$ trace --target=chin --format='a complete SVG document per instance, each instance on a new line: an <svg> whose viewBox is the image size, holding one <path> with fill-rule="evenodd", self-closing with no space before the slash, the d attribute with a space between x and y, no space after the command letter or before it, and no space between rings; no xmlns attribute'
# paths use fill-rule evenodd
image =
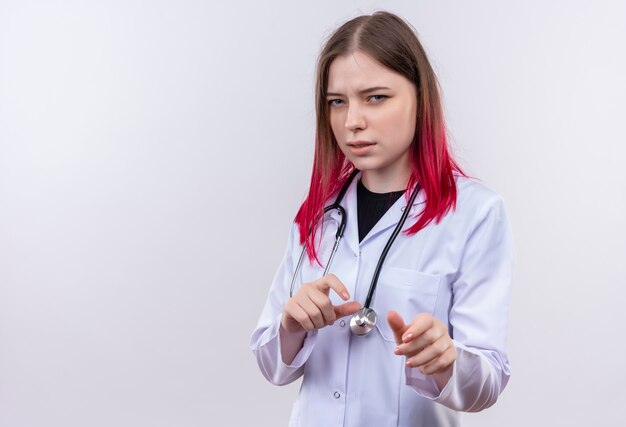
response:
<svg viewBox="0 0 626 427"><path fill-rule="evenodd" d="M355 159L350 161L355 167L357 169L364 172L365 171L370 171L379 169L382 167L378 164L375 164L375 163L366 159Z"/></svg>

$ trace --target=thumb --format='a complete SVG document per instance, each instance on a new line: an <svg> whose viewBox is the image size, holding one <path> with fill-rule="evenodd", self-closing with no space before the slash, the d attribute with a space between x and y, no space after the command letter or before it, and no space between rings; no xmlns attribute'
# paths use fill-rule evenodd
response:
<svg viewBox="0 0 626 427"><path fill-rule="evenodd" d="M396 312L392 310L387 313L387 320L390 327L394 334L395 339L397 344L402 344L402 336L406 330L408 326L404 322L403 318Z"/></svg>
<svg viewBox="0 0 626 427"><path fill-rule="evenodd" d="M343 317L349 315L356 313L361 307L360 303L354 301L350 301L352 302L345 303L341 305L335 306L333 307L337 318Z"/></svg>

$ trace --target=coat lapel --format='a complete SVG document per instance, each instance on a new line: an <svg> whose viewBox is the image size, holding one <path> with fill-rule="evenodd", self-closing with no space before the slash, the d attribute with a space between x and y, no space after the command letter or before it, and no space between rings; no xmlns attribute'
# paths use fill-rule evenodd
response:
<svg viewBox="0 0 626 427"><path fill-rule="evenodd" d="M384 232L391 227L395 227L402 215L406 206L406 199L404 195L397 200L376 224L363 240L359 244L358 230L357 189L357 184L361 177L361 172L354 177L341 203L346 211L347 221L343 239L354 253L358 253L360 246L380 233ZM416 217L421 211L425 202L424 192L420 190L412 206L411 211L403 229L410 227L413 224ZM338 211L334 210L329 214L338 224L341 219L341 216Z"/></svg>
<svg viewBox="0 0 626 427"><path fill-rule="evenodd" d="M361 246L369 240L373 238L380 233L384 232L391 227L395 227L398 223L406 207L407 201L405 195L402 195L389 209L370 231L361 242ZM425 202L424 193L421 189L413 203L411 210L403 227L403 230L408 228L413 224L416 217L421 211ZM354 208L356 213L356 202Z"/></svg>

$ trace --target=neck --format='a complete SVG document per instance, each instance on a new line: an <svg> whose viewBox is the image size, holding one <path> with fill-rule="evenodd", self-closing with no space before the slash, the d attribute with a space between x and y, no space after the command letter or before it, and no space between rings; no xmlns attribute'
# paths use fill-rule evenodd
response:
<svg viewBox="0 0 626 427"><path fill-rule="evenodd" d="M362 180L364 186L370 191L376 193L387 193L397 191L402 191L406 189L410 176L410 171L408 168L402 173L385 173L379 170L367 170L363 171L361 180Z"/></svg>

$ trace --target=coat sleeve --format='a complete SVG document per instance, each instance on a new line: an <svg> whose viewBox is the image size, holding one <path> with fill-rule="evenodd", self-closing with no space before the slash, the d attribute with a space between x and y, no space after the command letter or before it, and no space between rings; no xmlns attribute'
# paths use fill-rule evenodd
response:
<svg viewBox="0 0 626 427"><path fill-rule="evenodd" d="M312 351L317 337L317 330L309 332L305 338L303 346L290 365L284 364L281 355L280 325L284 304L288 300L292 276L300 253L297 227L294 223L290 232L286 252L274 277L263 311L256 327L252 334L250 341L250 346L262 373L272 384L283 385L293 382L303 374L305 363Z"/></svg>
<svg viewBox="0 0 626 427"><path fill-rule="evenodd" d="M495 196L485 204L476 217L467 239L459 270L452 284L452 303L449 315L449 327L457 352L457 358L453 365L452 376L444 388L439 390L432 377L421 374L418 369L406 368L407 384L411 386L421 395L455 410L471 412L477 412L494 404L508 382L510 371L506 350L509 304L514 251L511 231L502 200L499 196Z"/></svg>

